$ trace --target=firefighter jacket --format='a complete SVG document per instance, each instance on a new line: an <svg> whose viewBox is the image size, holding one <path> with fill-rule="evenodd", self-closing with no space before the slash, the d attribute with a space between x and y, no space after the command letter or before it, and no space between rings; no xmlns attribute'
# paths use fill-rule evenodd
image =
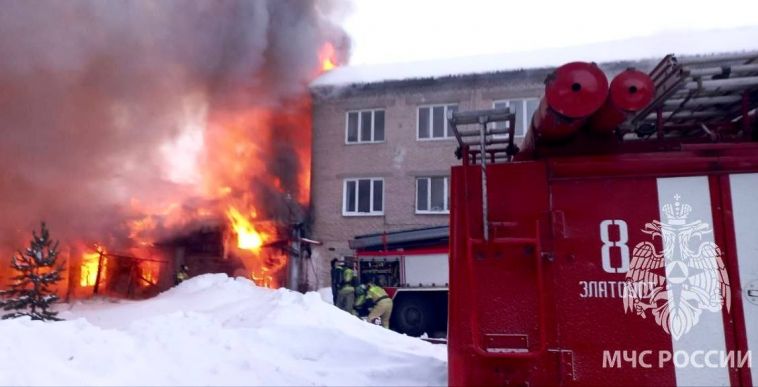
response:
<svg viewBox="0 0 758 387"><path fill-rule="evenodd" d="M360 285L355 288L355 297L354 308L358 309L364 305L367 299L367 291L365 285Z"/></svg>
<svg viewBox="0 0 758 387"><path fill-rule="evenodd" d="M189 277L188 273L185 272L185 271L181 271L176 274L175 283L178 284L188 279Z"/></svg>
<svg viewBox="0 0 758 387"><path fill-rule="evenodd" d="M353 269L349 268L345 268L342 274L343 274L343 278L342 285L341 289L351 288L352 290L353 286L353 282L355 277L355 273Z"/></svg>
<svg viewBox="0 0 758 387"><path fill-rule="evenodd" d="M367 288L367 295L373 302L375 304L384 299L388 299L389 297L386 291L382 287L372 284Z"/></svg>
<svg viewBox="0 0 758 387"><path fill-rule="evenodd" d="M341 286L344 268L340 266L335 266L335 267L331 269L331 273L330 273L332 284L332 288L333 288L335 292L340 289Z"/></svg>

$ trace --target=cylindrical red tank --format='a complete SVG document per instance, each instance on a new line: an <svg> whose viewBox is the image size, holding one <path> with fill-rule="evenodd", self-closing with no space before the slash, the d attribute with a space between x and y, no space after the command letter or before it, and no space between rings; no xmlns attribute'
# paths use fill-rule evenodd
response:
<svg viewBox="0 0 758 387"><path fill-rule="evenodd" d="M538 139L548 141L560 140L570 136L583 126L587 118L598 110L606 100L608 93L608 82L606 76L595 63L579 62L572 62L563 65L556 69L546 80L545 95L540 102L539 106L532 119L532 127Z"/></svg>
<svg viewBox="0 0 758 387"><path fill-rule="evenodd" d="M609 94L605 103L600 110L593 114L588 123L589 129L595 133L604 134L612 133L626 118L628 114L636 112L647 106L651 101L654 95L654 85L649 75L634 69L628 69L615 76L611 83Z"/></svg>

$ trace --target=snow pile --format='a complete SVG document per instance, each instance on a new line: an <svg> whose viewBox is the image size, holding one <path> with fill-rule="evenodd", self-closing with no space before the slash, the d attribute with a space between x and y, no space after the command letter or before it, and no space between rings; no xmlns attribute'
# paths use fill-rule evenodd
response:
<svg viewBox="0 0 758 387"><path fill-rule="evenodd" d="M564 47L535 51L516 52L503 54L462 57L428 61L339 67L323 74L311 83L312 87L371 83L401 80L432 78L470 74L476 74L556 66L573 61L614 62L612 61L653 59L657 62L667 54L674 53L678 55L699 55L730 52L738 52L758 50L758 25L731 29L704 31L679 31L581 46Z"/></svg>
<svg viewBox="0 0 758 387"><path fill-rule="evenodd" d="M356 319L323 301L318 293L301 294L283 289L273 290L257 287L250 281L242 278L232 279L222 274L198 276L150 300L110 302L101 300L75 304L59 315L69 321L50 323L21 319L0 321L0 385L441 385L446 384L446 348L392 332Z"/></svg>
<svg viewBox="0 0 758 387"><path fill-rule="evenodd" d="M323 301L333 305L334 301L333 300L333 296L331 288L321 288L317 291L321 297Z"/></svg>

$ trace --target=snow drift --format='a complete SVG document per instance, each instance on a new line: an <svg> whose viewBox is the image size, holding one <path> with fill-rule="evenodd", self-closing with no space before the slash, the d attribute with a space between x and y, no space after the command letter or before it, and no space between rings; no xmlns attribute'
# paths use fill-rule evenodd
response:
<svg viewBox="0 0 758 387"><path fill-rule="evenodd" d="M252 282L243 278L232 279L221 273L196 277L150 300L113 302L97 300L63 306L60 316L69 321L50 323L21 319L0 321L0 385L446 385L446 348L392 332L356 319L324 301L317 292L302 294L283 289L273 290L258 287Z"/></svg>

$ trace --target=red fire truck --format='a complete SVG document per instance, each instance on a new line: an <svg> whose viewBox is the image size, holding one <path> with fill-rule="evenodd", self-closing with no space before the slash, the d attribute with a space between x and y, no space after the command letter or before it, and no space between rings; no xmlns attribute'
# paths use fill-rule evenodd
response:
<svg viewBox="0 0 758 387"><path fill-rule="evenodd" d="M604 73L591 63L572 63L559 67L546 81L546 91L521 152L513 142L514 115L506 109L452 113L448 118L458 140L462 165L452 168L450 237L449 380L450 385L758 385L758 371L752 372L751 350L758 349L758 152L756 114L758 103L758 53L682 59L669 55L647 75L630 69L608 82ZM491 127L492 121L509 122L501 134Z"/></svg>
<svg viewBox="0 0 758 387"><path fill-rule="evenodd" d="M393 298L393 310L390 326L393 330L413 336L425 335L432 339L445 337L447 330L448 281L448 244L449 226L431 227L358 236L348 243L356 251L361 279L372 278L387 291L389 296Z"/></svg>

